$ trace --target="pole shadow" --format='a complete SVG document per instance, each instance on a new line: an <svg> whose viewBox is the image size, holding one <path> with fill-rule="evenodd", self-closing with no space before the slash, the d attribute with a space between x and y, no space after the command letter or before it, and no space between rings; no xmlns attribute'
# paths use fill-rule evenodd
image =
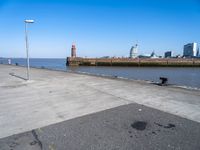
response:
<svg viewBox="0 0 200 150"><path fill-rule="evenodd" d="M16 77L23 80L27 81L27 79L23 77L16 75L13 73L9 73L9 75Z"/></svg>

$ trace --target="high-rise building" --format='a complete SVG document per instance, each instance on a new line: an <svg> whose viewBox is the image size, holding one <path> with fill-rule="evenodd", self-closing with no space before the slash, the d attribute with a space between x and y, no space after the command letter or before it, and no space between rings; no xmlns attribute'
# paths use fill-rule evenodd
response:
<svg viewBox="0 0 200 150"><path fill-rule="evenodd" d="M130 52L130 58L136 58L138 53L138 44L135 44L135 46L132 46Z"/></svg>
<svg viewBox="0 0 200 150"><path fill-rule="evenodd" d="M73 44L71 50L71 57L76 57L76 48L75 44Z"/></svg>
<svg viewBox="0 0 200 150"><path fill-rule="evenodd" d="M200 51L199 46L197 52L197 57L200 57Z"/></svg>
<svg viewBox="0 0 200 150"><path fill-rule="evenodd" d="M173 57L173 52L172 51L169 51L165 52L164 56L165 58L169 58Z"/></svg>
<svg viewBox="0 0 200 150"><path fill-rule="evenodd" d="M196 43L189 43L185 45L184 44L183 55L185 57L196 57L198 54L198 44Z"/></svg>

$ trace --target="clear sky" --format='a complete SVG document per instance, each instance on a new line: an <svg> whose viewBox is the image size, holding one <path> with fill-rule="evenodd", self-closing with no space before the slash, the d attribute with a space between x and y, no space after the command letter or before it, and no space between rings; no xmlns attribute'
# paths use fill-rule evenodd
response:
<svg viewBox="0 0 200 150"><path fill-rule="evenodd" d="M176 54L182 54L183 45L192 42L196 42L200 44L200 0L0 0L0 57L25 57L24 20L27 19L34 19L36 23L29 25L30 56L36 58L64 58L70 55L70 50L72 43L76 43L78 56L96 57L107 56L128 56L131 46L138 42L140 54L146 54L150 53L154 50L157 54L161 55L168 50L172 50Z"/></svg>

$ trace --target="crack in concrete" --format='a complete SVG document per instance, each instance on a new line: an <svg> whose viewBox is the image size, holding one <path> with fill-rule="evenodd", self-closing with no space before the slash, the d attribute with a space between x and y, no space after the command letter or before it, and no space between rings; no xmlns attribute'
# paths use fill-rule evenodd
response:
<svg viewBox="0 0 200 150"><path fill-rule="evenodd" d="M39 139L37 134L35 130L33 130L31 131L33 136L38 144L41 150L43 149L43 147L42 143Z"/></svg>

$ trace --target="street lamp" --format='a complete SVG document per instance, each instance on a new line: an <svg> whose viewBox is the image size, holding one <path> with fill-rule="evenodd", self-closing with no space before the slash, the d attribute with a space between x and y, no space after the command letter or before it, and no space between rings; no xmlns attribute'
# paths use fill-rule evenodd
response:
<svg viewBox="0 0 200 150"><path fill-rule="evenodd" d="M28 30L27 29L28 23L34 23L34 20L26 20L24 21L25 23L25 36L26 44L26 48L27 62L27 80L29 80L30 79L29 74L30 67L29 64L29 50L28 37Z"/></svg>

